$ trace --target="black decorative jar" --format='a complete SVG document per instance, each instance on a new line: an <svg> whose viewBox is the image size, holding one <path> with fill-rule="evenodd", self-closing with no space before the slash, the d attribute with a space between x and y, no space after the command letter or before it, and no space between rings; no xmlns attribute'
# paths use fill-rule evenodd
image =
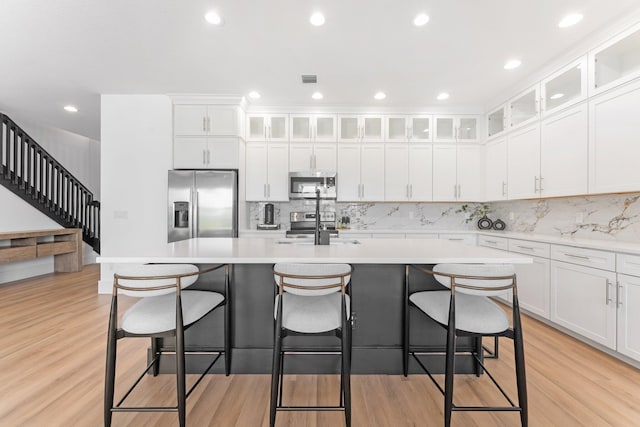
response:
<svg viewBox="0 0 640 427"><path fill-rule="evenodd" d="M490 219L485 215L477 221L477 227L482 230L487 230L491 229L494 225L493 221Z"/></svg>

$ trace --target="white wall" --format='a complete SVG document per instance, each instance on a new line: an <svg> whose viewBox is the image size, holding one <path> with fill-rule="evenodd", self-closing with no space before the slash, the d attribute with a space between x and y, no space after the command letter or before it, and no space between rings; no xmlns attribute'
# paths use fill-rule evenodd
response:
<svg viewBox="0 0 640 427"><path fill-rule="evenodd" d="M108 256L149 253L153 248L167 245L167 223L166 214L168 170L172 168L172 102L167 95L102 95L101 100L101 226L101 255ZM99 292L109 292L114 266L102 264Z"/></svg>
<svg viewBox="0 0 640 427"><path fill-rule="evenodd" d="M99 200L100 182L99 166L100 150L100 142L63 130L44 126L13 115L8 110L6 113L35 141L51 154L68 170L86 186ZM4 187L0 186L0 232L21 231L27 231L62 228L60 225L27 203ZM0 266L0 283L4 283L53 272L53 257L45 257L40 259L9 264ZM85 264L95 262L95 254L90 246L85 244L83 248L83 259Z"/></svg>

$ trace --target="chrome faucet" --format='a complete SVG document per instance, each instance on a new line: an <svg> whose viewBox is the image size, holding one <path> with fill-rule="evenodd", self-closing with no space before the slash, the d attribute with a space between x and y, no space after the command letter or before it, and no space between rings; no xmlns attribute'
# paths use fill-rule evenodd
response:
<svg viewBox="0 0 640 427"><path fill-rule="evenodd" d="M320 189L316 187L316 197L315 220L315 226L314 241L314 245L319 245L320 243Z"/></svg>

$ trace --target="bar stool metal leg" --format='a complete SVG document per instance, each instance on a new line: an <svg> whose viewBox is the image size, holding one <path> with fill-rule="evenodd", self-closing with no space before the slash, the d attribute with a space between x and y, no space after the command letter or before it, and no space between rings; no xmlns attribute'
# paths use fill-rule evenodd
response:
<svg viewBox="0 0 640 427"><path fill-rule="evenodd" d="M225 375L230 376L231 358L231 305L230 301L229 276L229 265L226 265L225 268L225 295L224 320L224 346L225 368Z"/></svg>
<svg viewBox="0 0 640 427"><path fill-rule="evenodd" d="M280 301L275 327L275 339L273 353L273 360L271 384L270 416L270 426L274 427L275 425L277 402L279 391L280 374L281 360L282 336L282 301Z"/></svg>
<svg viewBox="0 0 640 427"><path fill-rule="evenodd" d="M108 330L107 353L107 358L105 380L104 422L105 427L111 426L112 414L111 408L113 407L114 398L115 377L117 342L117 297L114 296L112 299Z"/></svg>
<svg viewBox="0 0 640 427"><path fill-rule="evenodd" d="M406 378L408 374L410 344L410 328L409 324L410 320L409 299L409 265L405 265L404 295L403 314L403 373Z"/></svg>
<svg viewBox="0 0 640 427"><path fill-rule="evenodd" d="M520 414L522 427L528 427L528 406L527 401L526 378L522 329L518 301L515 299L513 306L513 316L514 346L516 373L516 377L518 394L518 403L521 409Z"/></svg>
<svg viewBox="0 0 640 427"><path fill-rule="evenodd" d="M445 376L444 412L444 423L445 427L450 427L453 404L453 391L455 368L456 337L455 328L455 296L452 294L450 301L449 315L447 331L446 357Z"/></svg>
<svg viewBox="0 0 640 427"><path fill-rule="evenodd" d="M183 319L180 300L176 313L176 361L177 383L177 400L179 424L182 427L186 426L186 390L185 367L184 341Z"/></svg>

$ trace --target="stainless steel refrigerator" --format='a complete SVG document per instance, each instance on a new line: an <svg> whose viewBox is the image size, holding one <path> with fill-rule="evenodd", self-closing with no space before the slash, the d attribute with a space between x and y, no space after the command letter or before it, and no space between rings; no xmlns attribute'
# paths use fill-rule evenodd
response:
<svg viewBox="0 0 640 427"><path fill-rule="evenodd" d="M221 170L208 170L206 171L169 171L168 182L168 242L172 242L197 237L238 237L238 178L237 171Z"/></svg>

